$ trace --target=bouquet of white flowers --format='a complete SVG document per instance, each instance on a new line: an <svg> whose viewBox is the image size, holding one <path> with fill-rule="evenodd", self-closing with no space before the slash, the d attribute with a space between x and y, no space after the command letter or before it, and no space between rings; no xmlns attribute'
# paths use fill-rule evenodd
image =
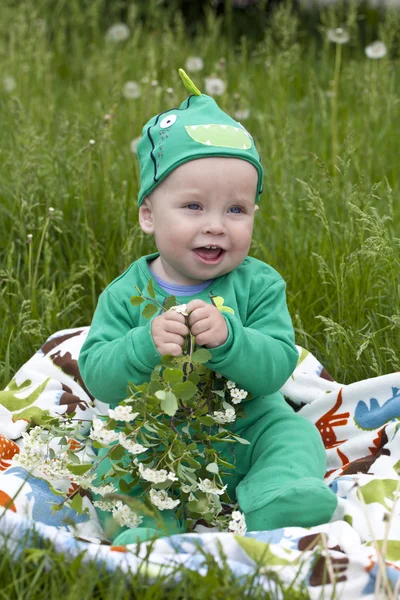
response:
<svg viewBox="0 0 400 600"><path fill-rule="evenodd" d="M50 418L44 427L37 427L24 435L25 446L19 457L19 462L26 467L56 479L68 476L70 483L68 490L60 491L68 505L78 512L82 512L82 488L103 498L94 502L96 507L110 512L118 525L138 528L145 514L153 513L158 519L164 509L175 509L177 518L185 520L187 531L192 531L198 521L220 529L242 533L246 531L244 518L227 494L225 479L236 467L220 449L229 444L249 444L224 426L244 414L241 402L249 395L232 382L204 366L212 356L206 348L195 348L194 337L189 334L182 355L178 357L163 356L160 364L154 368L150 381L139 385L130 384L131 395L104 416L93 419L89 436L82 433L82 421L77 421L72 414L67 418ZM149 318L162 306L156 302L153 285L150 280L148 298L140 292L130 300L135 306L147 301L142 314ZM171 296L162 308L166 310L177 310L187 315L185 305L176 306L176 298ZM110 462L110 468L100 479L96 472L99 463L106 459ZM142 488L139 502L129 496L136 485ZM98 448L106 449L101 458L95 453Z"/></svg>

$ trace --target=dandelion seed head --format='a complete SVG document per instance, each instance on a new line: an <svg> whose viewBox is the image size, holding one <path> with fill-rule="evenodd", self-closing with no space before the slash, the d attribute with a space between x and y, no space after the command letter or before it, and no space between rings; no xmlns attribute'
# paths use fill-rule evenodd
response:
<svg viewBox="0 0 400 600"><path fill-rule="evenodd" d="M16 87L16 81L14 77L10 76L5 76L3 80L3 85L6 92L11 93Z"/></svg>
<svg viewBox="0 0 400 600"><path fill-rule="evenodd" d="M237 120L245 120L249 118L250 114L250 113L249 109L238 109L234 114L234 115Z"/></svg>
<svg viewBox="0 0 400 600"><path fill-rule="evenodd" d="M204 79L206 93L212 96L220 96L225 92L226 86L225 82L221 79L216 77L208 77Z"/></svg>
<svg viewBox="0 0 400 600"><path fill-rule="evenodd" d="M106 41L114 43L122 42L129 38L130 34L130 30L128 26L124 23L118 23L111 26L107 31L105 35Z"/></svg>
<svg viewBox="0 0 400 600"><path fill-rule="evenodd" d="M95 144L96 143L94 139L90 139L89 142L89 147L93 147Z"/></svg>
<svg viewBox="0 0 400 600"><path fill-rule="evenodd" d="M32 243L33 235L34 234L28 234L27 237L27 243L28 245Z"/></svg>
<svg viewBox="0 0 400 600"><path fill-rule="evenodd" d="M383 42L377 41L376 41L368 45L365 49L365 53L368 58L373 59L378 59L382 58L387 54L387 50L386 46Z"/></svg>
<svg viewBox="0 0 400 600"><path fill-rule="evenodd" d="M157 87L158 85L158 80L152 80L151 82L151 86L153 87Z"/></svg>
<svg viewBox="0 0 400 600"><path fill-rule="evenodd" d="M190 72L198 72L202 70L204 66L204 63L201 57L190 56L192 57L188 57L185 63L185 69Z"/></svg>
<svg viewBox="0 0 400 600"><path fill-rule="evenodd" d="M128 99L136 99L140 97L141 95L141 91L140 87L138 83L134 81L127 81L124 86L122 92L124 97Z"/></svg>
<svg viewBox="0 0 400 600"><path fill-rule="evenodd" d="M135 154L137 153L137 149L139 142L141 138L142 137L138 137L134 139L133 139L130 144L130 151Z"/></svg>
<svg viewBox="0 0 400 600"><path fill-rule="evenodd" d="M174 91L173 88L169 87L166 89L166 93L170 95L172 95Z"/></svg>
<svg viewBox="0 0 400 600"><path fill-rule="evenodd" d="M327 32L328 39L333 42L337 44L345 44L349 42L350 38L350 36L347 31L346 31L341 27L339 27L335 29L329 29Z"/></svg>

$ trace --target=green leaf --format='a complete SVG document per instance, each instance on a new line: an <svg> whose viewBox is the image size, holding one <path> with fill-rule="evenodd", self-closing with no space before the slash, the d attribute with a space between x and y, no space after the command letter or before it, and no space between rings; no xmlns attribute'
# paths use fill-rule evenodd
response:
<svg viewBox="0 0 400 600"><path fill-rule="evenodd" d="M129 494L131 491L131 485L128 484L125 480L121 478L118 483L119 488L121 492L125 494Z"/></svg>
<svg viewBox="0 0 400 600"><path fill-rule="evenodd" d="M247 440L240 437L236 435L234 435L232 436L236 439L235 440L244 445L250 445L250 441Z"/></svg>
<svg viewBox="0 0 400 600"><path fill-rule="evenodd" d="M219 469L217 463L215 462L211 463L210 463L206 466L206 470L210 472L211 473L217 474L219 473Z"/></svg>
<svg viewBox="0 0 400 600"><path fill-rule="evenodd" d="M168 310L174 306L178 305L177 304L177 300L175 296L171 295L170 297L169 295L164 304L165 311L166 310Z"/></svg>
<svg viewBox="0 0 400 600"><path fill-rule="evenodd" d="M200 423L206 426L211 426L215 424L215 423L214 419L210 416L203 416L205 417L200 417L197 419L201 422Z"/></svg>
<svg viewBox="0 0 400 600"><path fill-rule="evenodd" d="M142 316L145 318L150 318L157 312L158 308L155 304L149 303L147 303L142 312Z"/></svg>
<svg viewBox="0 0 400 600"><path fill-rule="evenodd" d="M191 399L197 392L197 387L190 381L178 383L172 386L173 393L180 399L185 401Z"/></svg>
<svg viewBox="0 0 400 600"><path fill-rule="evenodd" d="M76 511L79 514L81 514L82 510L82 503L83 499L81 495L78 492L73 498L70 505L72 509Z"/></svg>
<svg viewBox="0 0 400 600"><path fill-rule="evenodd" d="M138 306L142 304L144 302L144 298L143 298L139 296L132 296L130 299L130 303L134 306Z"/></svg>
<svg viewBox="0 0 400 600"><path fill-rule="evenodd" d="M110 457L113 460L118 460L123 457L125 453L125 449L121 446L119 445L111 452Z"/></svg>
<svg viewBox="0 0 400 600"><path fill-rule="evenodd" d="M155 293L154 286L152 278L150 278L149 283L147 287L148 292L151 298L155 299L156 295Z"/></svg>
<svg viewBox="0 0 400 600"><path fill-rule="evenodd" d="M204 363L208 362L211 358L212 356L210 352L206 349L205 348L201 348L197 350L192 354L192 361L198 363Z"/></svg>
<svg viewBox="0 0 400 600"><path fill-rule="evenodd" d="M175 357L174 357L171 355L167 354L162 356L161 362L163 366L173 368L176 366Z"/></svg>
<svg viewBox="0 0 400 600"><path fill-rule="evenodd" d="M198 373L196 372L192 372L187 378L187 380L192 382L196 387L200 380L200 377Z"/></svg>
<svg viewBox="0 0 400 600"><path fill-rule="evenodd" d="M195 469L199 469L203 466L201 464L190 456L186 456L184 460L189 464L189 466Z"/></svg>
<svg viewBox="0 0 400 600"><path fill-rule="evenodd" d="M174 416L178 408L178 403L177 398L173 392L161 390L155 394L161 401L160 406L164 413L170 416Z"/></svg>
<svg viewBox="0 0 400 600"><path fill-rule="evenodd" d="M179 369L166 368L163 374L163 379L167 382L171 384L176 383L182 381L183 377L183 370Z"/></svg>
<svg viewBox="0 0 400 600"><path fill-rule="evenodd" d="M236 466L224 460L219 457L217 457L217 459L218 463L219 463L226 468L234 469L235 467Z"/></svg>
<svg viewBox="0 0 400 600"><path fill-rule="evenodd" d="M82 475L88 471L93 467L93 464L73 464L75 465L68 464L67 467L70 472L75 475Z"/></svg>

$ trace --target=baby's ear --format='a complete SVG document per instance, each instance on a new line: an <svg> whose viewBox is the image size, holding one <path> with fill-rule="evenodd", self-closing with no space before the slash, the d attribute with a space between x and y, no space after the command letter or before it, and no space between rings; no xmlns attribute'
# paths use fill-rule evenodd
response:
<svg viewBox="0 0 400 600"><path fill-rule="evenodd" d="M147 196L139 208L139 221L141 228L145 233L150 234L154 233L153 217L153 213L151 201Z"/></svg>

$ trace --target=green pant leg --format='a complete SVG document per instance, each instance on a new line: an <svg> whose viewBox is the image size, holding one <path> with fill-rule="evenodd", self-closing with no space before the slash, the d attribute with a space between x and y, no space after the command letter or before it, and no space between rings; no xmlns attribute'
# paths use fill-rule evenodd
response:
<svg viewBox="0 0 400 600"><path fill-rule="evenodd" d="M165 510L160 512L162 522L149 516L144 516L139 528L131 529L125 526L118 526L111 513L100 509L96 507L96 511L103 528L106 535L114 544L119 545L144 541L156 537L163 537L184 532L185 528L184 524L178 521L173 510ZM109 470L111 466L110 460L106 457L96 469L96 478L93 484L100 486L103 482L100 477L106 474ZM142 487L138 485L131 490L129 496L133 498L139 498L143 491ZM98 457L101 458L107 454L108 449L102 448L98 450ZM94 494L93 500L103 500L100 495ZM128 483L133 480L128 476L124 478ZM112 479L106 481L111 484ZM117 489L118 485L114 482Z"/></svg>
<svg viewBox="0 0 400 600"><path fill-rule="evenodd" d="M236 487L236 494L239 505L245 515L248 531L267 530L290 526L314 526L329 521L337 506L337 497L323 481L326 469L326 453L319 432L313 424L297 413L279 396L273 396L266 403L264 416L260 418L247 429L239 434L250 442L249 446L237 446L235 454L238 473L247 473ZM245 408L251 416L251 405Z"/></svg>

